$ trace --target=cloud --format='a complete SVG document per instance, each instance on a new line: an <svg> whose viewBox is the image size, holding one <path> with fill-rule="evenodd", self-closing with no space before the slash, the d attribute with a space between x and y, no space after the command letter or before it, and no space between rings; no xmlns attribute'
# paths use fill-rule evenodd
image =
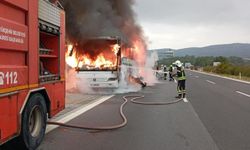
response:
<svg viewBox="0 0 250 150"><path fill-rule="evenodd" d="M236 21L245 22L245 21L249 22L250 18L249 11L250 1L246 0L155 0L153 1L137 0L136 5L136 9L139 17L145 21L149 21L162 22L171 24L176 23L190 23L188 24L197 23L207 23L228 22L232 22Z"/></svg>
<svg viewBox="0 0 250 150"><path fill-rule="evenodd" d="M178 48L192 46L200 46L212 44L236 42L249 42L250 36L249 28L250 24L250 15L249 11L250 5L250 0L178 0L156 0L152 1L136 0L136 4L134 8L137 13L137 18L144 29L150 41L150 48L163 47L167 47Z"/></svg>
<svg viewBox="0 0 250 150"><path fill-rule="evenodd" d="M148 37L150 41L149 45L149 49L161 48L165 47L170 48L177 48L175 49L189 47L204 46L216 44L229 43L238 43L242 42L244 43L248 43L250 38L250 30L246 30L245 28L239 28L238 26L230 25L225 26L223 25L205 25L207 26L199 25L196 26L192 25L175 25L161 24L147 23L143 23L145 32Z"/></svg>

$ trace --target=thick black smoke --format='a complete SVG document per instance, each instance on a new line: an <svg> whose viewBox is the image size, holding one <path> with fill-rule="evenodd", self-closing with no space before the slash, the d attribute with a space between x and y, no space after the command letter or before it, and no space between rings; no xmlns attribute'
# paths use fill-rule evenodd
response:
<svg viewBox="0 0 250 150"><path fill-rule="evenodd" d="M121 37L122 41L128 45L133 46L134 41L138 41L143 47L139 50L143 55L145 52L146 46L142 30L140 26L136 24L135 17L134 19L135 14L132 8L133 4L134 4L134 0L60 0L66 12L66 26L67 40L71 42L75 42L80 43L89 38L101 36L117 36Z"/></svg>

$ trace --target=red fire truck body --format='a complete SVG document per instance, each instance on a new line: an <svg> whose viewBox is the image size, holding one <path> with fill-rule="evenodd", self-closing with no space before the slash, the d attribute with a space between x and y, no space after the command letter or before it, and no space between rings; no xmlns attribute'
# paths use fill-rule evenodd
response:
<svg viewBox="0 0 250 150"><path fill-rule="evenodd" d="M0 3L0 145L14 138L18 139L29 149L34 149L39 145L43 138L45 130L47 116L52 117L60 111L64 109L65 105L65 49L65 14L59 4L50 2L45 0L1 0Z"/></svg>

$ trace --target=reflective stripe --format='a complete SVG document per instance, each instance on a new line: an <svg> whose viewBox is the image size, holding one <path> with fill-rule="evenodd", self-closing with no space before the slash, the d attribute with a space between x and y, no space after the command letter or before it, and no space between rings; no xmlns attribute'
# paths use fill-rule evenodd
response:
<svg viewBox="0 0 250 150"><path fill-rule="evenodd" d="M177 89L177 93L179 94L186 93L186 90L180 90L178 86Z"/></svg>
<svg viewBox="0 0 250 150"><path fill-rule="evenodd" d="M179 77L178 80L185 80L187 78L185 77Z"/></svg>
<svg viewBox="0 0 250 150"><path fill-rule="evenodd" d="M22 90L30 88L34 88L38 87L38 84L30 84L28 85L24 85L12 87L8 88L0 89L0 94L11 92L19 90Z"/></svg>
<svg viewBox="0 0 250 150"><path fill-rule="evenodd" d="M181 91L178 85L177 87L177 93L181 93Z"/></svg>

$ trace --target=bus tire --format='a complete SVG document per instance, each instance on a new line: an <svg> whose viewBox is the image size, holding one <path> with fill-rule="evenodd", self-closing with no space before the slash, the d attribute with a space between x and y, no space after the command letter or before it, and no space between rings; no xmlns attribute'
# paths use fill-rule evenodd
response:
<svg viewBox="0 0 250 150"><path fill-rule="evenodd" d="M30 150L34 150L39 146L43 139L45 134L47 117L47 110L44 97L41 94L37 93L33 95L29 98L29 99L22 114L22 120L21 133L19 137L20 141L19 142L23 148Z"/></svg>

